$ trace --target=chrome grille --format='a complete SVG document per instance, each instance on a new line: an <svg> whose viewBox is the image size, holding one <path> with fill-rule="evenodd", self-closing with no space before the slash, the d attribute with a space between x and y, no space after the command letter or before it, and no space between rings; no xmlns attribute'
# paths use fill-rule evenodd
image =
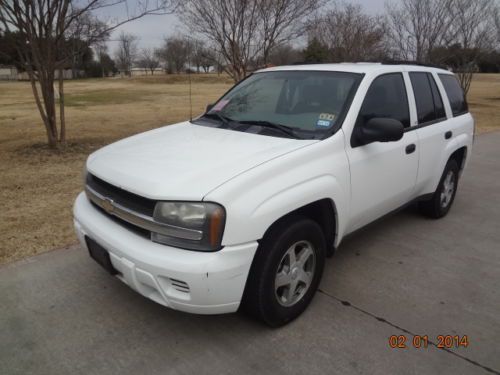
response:
<svg viewBox="0 0 500 375"><path fill-rule="evenodd" d="M176 236L180 231L191 240L200 240L203 235L202 231L191 229L183 228L155 221L153 217L154 209L156 201L141 197L116 187L92 176L87 178L87 183L85 187L85 191L89 200L109 216L117 218L142 230L149 231L149 237L151 237L151 232L167 236ZM101 183L96 185L96 181Z"/></svg>
<svg viewBox="0 0 500 375"><path fill-rule="evenodd" d="M88 172L86 179L86 185L94 191L102 196L106 197L132 211L140 213L144 215L152 217L155 207L156 201L134 194L108 183L105 181L89 173Z"/></svg>

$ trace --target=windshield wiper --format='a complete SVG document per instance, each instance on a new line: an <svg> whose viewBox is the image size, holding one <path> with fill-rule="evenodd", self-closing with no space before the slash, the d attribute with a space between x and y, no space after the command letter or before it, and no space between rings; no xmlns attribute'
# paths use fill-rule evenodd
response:
<svg viewBox="0 0 500 375"><path fill-rule="evenodd" d="M255 125L274 129L278 130L287 135L297 139L305 139L298 135L293 128L288 126L263 120L244 120L240 121L234 120L219 113L215 112L209 112L202 115L201 117L214 118L222 122L225 126L230 127L230 123L234 123L248 125Z"/></svg>
<svg viewBox="0 0 500 375"><path fill-rule="evenodd" d="M275 129L294 138L300 139L304 139L304 138L298 135L293 128L288 126L268 121L262 120L243 120L237 122L241 124L254 125Z"/></svg>
<svg viewBox="0 0 500 375"><path fill-rule="evenodd" d="M214 118L221 121L225 126L229 126L229 123L233 121L233 120L227 117L216 112L208 112L210 113L206 113L201 116L202 117Z"/></svg>

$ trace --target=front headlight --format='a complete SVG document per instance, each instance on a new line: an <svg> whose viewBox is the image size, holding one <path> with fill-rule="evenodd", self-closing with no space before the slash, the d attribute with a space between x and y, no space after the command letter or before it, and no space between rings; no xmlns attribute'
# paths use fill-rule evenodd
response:
<svg viewBox="0 0 500 375"><path fill-rule="evenodd" d="M158 223L164 224L167 230L163 234L152 232L151 239L156 242L187 249L205 251L215 251L221 249L221 243L225 222L225 211L223 207L215 203L193 202L158 202L155 207L154 214L154 220Z"/></svg>

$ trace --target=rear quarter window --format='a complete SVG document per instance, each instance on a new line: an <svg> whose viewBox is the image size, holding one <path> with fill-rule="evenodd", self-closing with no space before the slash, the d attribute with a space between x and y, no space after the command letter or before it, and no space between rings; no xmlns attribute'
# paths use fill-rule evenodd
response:
<svg viewBox="0 0 500 375"><path fill-rule="evenodd" d="M453 115L454 116L458 116L464 114L468 112L468 107L464 93L459 83L457 78L453 75L447 74L439 74L439 77L444 87L449 100Z"/></svg>

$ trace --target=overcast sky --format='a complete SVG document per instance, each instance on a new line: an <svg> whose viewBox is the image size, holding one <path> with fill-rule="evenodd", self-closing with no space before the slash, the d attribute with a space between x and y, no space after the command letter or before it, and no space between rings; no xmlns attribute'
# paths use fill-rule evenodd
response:
<svg viewBox="0 0 500 375"><path fill-rule="evenodd" d="M111 54L114 54L116 47L116 43L112 40L117 38L121 31L133 34L140 38L139 43L140 48L150 47L152 48L160 46L164 38L171 35L188 31L182 24L175 15L166 15L156 16L152 15L126 24L115 30L111 37L109 45ZM383 13L385 0L350 0L351 3L361 4L367 13L374 14Z"/></svg>

